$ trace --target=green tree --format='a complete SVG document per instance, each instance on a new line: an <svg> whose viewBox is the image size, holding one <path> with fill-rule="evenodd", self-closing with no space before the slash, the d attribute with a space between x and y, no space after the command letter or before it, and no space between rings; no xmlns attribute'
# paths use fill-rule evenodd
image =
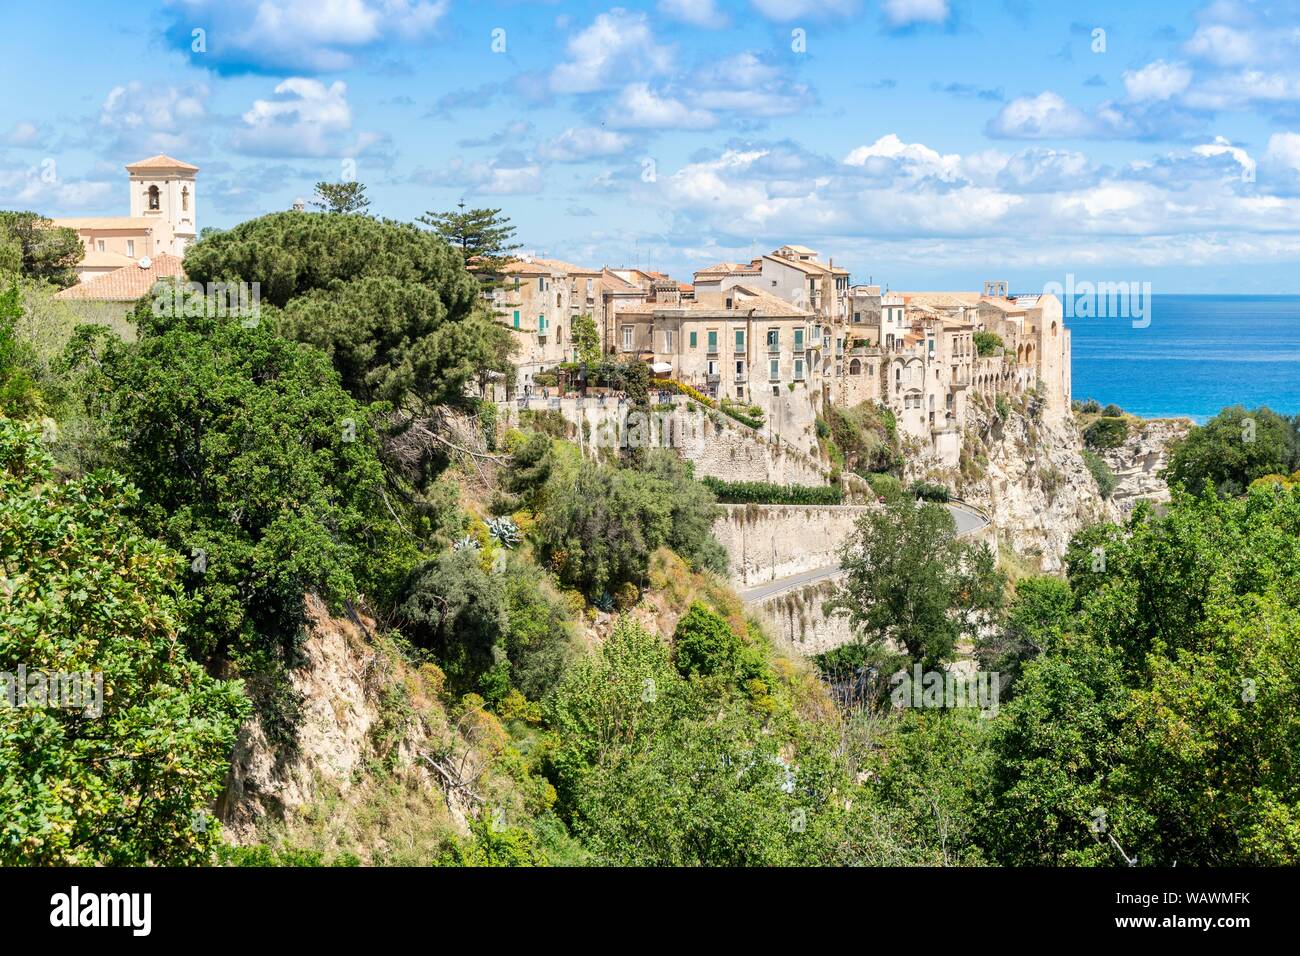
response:
<svg viewBox="0 0 1300 956"><path fill-rule="evenodd" d="M969 543L957 537L953 517L943 505L902 500L864 514L841 554L841 564L847 577L829 607L846 613L855 635L869 645L883 649L891 640L903 648L910 659L932 667L950 659L959 640L972 639L1001 604L1003 580L986 545Z"/></svg>
<svg viewBox="0 0 1300 956"><path fill-rule="evenodd" d="M677 623L673 639L676 667L685 676L721 677L730 682L741 684L749 680L763 680L768 676L761 649L733 632L726 620L699 602L693 602Z"/></svg>
<svg viewBox="0 0 1300 956"><path fill-rule="evenodd" d="M500 580L482 569L477 548L467 546L455 551L443 553L417 570L406 597L398 611L406 633L415 643L434 651L448 676L457 688L464 690L476 689L481 678L497 661L497 651L508 624L507 607Z"/></svg>
<svg viewBox="0 0 1300 956"><path fill-rule="evenodd" d="M984 330L979 330L973 333L973 340L978 356L985 357L999 353L1004 347L1003 341L997 334Z"/></svg>
<svg viewBox="0 0 1300 956"><path fill-rule="evenodd" d="M379 601L392 598L414 562L412 543L399 530L383 500L384 478L367 412L342 390L326 355L278 336L267 322L250 325L237 318L181 318L153 315L147 301L136 310L137 342L111 341L92 355L85 335L73 342L71 362L95 370L85 385L93 408L111 436L113 460L143 492L141 515L146 529L192 559L186 585L201 596L188 617L187 635L193 652L204 662L234 661L250 676L264 676L291 662L304 620L304 595L315 593L336 609L363 590Z"/></svg>
<svg viewBox="0 0 1300 956"><path fill-rule="evenodd" d="M416 221L430 226L433 232L458 250L466 267L481 279L494 280L506 265L515 258L511 254L522 246L512 241L516 231L508 216L502 216L500 208L479 208L467 210L462 200L455 210L440 212L428 211Z"/></svg>
<svg viewBox="0 0 1300 956"><path fill-rule="evenodd" d="M16 324L24 313L20 291L16 283L0 294L0 415L16 418L30 418L42 409L41 395L31 371L32 359L29 349L17 339Z"/></svg>
<svg viewBox="0 0 1300 956"><path fill-rule="evenodd" d="M591 314L583 314L576 317L573 321L571 331L571 339L577 354L578 361L590 365L600 362L602 358L601 349L600 332Z"/></svg>
<svg viewBox="0 0 1300 956"><path fill-rule="evenodd" d="M64 227L55 227L51 220L32 212L0 211L0 276L17 271L24 277L42 281L48 281L64 289L78 282L75 267L84 258L85 248L75 230Z"/></svg>
<svg viewBox="0 0 1300 956"><path fill-rule="evenodd" d="M1199 494L1206 484L1212 484L1221 494L1240 495L1252 481L1269 474L1287 474L1300 467L1300 416L1289 420L1265 407L1249 411L1239 405L1223 410L1203 426L1195 427L1171 448L1164 476L1167 481L1181 483L1190 493Z"/></svg>
<svg viewBox="0 0 1300 956"><path fill-rule="evenodd" d="M323 289L315 289L291 300L284 309L281 329L288 337L314 345L329 355L346 389L362 403L383 400L400 409L413 400L424 412L436 405L466 404L466 386L487 370L501 367L509 334L477 310L452 315L437 285L369 275Z"/></svg>
<svg viewBox="0 0 1300 956"><path fill-rule="evenodd" d="M93 674L102 677L102 691L89 690L81 708L0 705L0 863L50 865L190 865L207 863L221 827L205 811L222 789L237 729L249 710L238 683L217 681L185 656L178 634L184 615L181 557L138 532L131 519L139 493L117 475L105 471L67 484L56 481L37 429L0 417L0 671L15 675L25 666L30 689L34 674Z"/></svg>
<svg viewBox="0 0 1300 956"><path fill-rule="evenodd" d="M370 204L370 200L365 194L365 185L357 181L336 182L318 181L315 186L315 197L312 202L313 206L328 213L351 214L365 214Z"/></svg>
<svg viewBox="0 0 1300 956"><path fill-rule="evenodd" d="M1074 596L1069 584L1058 578L1046 576L1031 576L1017 581L1002 627L992 628L981 634L976 646L976 655L983 669L1000 674L1000 691L1003 700L1008 699L1025 663L1059 646L1062 636L1073 626Z"/></svg>
<svg viewBox="0 0 1300 956"><path fill-rule="evenodd" d="M1117 447L1126 440L1129 430L1129 424L1127 420L1119 417L1101 417L1089 425L1083 432L1083 438L1089 449L1102 450Z"/></svg>

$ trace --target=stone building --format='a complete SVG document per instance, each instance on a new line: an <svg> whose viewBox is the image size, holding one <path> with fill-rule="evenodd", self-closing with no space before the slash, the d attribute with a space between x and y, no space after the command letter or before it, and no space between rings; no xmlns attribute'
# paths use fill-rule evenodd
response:
<svg viewBox="0 0 1300 956"><path fill-rule="evenodd" d="M168 255L180 259L197 235L197 211L196 176L200 167L160 154L126 166L129 180L129 216L64 217L53 220L54 225L73 229L84 243L85 255L76 268L80 283L91 282L145 259Z"/></svg>

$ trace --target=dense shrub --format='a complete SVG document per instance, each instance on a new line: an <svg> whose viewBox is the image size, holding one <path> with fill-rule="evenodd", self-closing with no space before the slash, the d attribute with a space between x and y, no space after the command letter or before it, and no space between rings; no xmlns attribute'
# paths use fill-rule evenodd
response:
<svg viewBox="0 0 1300 956"><path fill-rule="evenodd" d="M1082 456L1089 471L1096 482L1101 497L1105 499L1111 496L1118 484L1118 479L1103 458L1085 447L1082 451Z"/></svg>
<svg viewBox="0 0 1300 956"><path fill-rule="evenodd" d="M1164 476L1167 481L1182 483L1188 491L1198 494L1208 483L1223 494L1240 495L1252 481L1270 474L1286 475L1300 467L1300 415L1290 420L1264 407L1249 411L1239 405L1222 411L1203 426L1194 428L1172 448Z"/></svg>
<svg viewBox="0 0 1300 956"><path fill-rule="evenodd" d="M837 505L843 503L844 495L843 489L838 486L779 485L765 482L730 482L707 476L701 479L702 483L714 492L719 502L731 504L782 504L805 505Z"/></svg>
<svg viewBox="0 0 1300 956"><path fill-rule="evenodd" d="M951 490L944 485L922 481L915 481L908 489L910 497L941 503L948 503L951 499Z"/></svg>
<svg viewBox="0 0 1300 956"><path fill-rule="evenodd" d="M978 330L973 335L973 340L978 356L984 357L996 354L1004 347L1003 340L995 333L985 330Z"/></svg>
<svg viewBox="0 0 1300 956"><path fill-rule="evenodd" d="M1102 417L1095 421L1085 429L1083 436L1088 447L1095 450L1101 450L1117 447L1126 440L1129 430L1129 424L1127 420L1119 417Z"/></svg>

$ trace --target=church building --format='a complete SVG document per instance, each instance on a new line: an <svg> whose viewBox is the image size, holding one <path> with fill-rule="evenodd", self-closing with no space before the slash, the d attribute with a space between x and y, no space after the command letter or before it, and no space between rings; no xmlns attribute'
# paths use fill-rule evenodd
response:
<svg viewBox="0 0 1300 956"><path fill-rule="evenodd" d="M142 260L174 259L178 262L196 237L196 177L199 167L159 154L127 166L130 194L129 215L53 219L54 225L75 230L85 245L85 256L76 268L81 285L94 283L113 273L128 267L140 269Z"/></svg>

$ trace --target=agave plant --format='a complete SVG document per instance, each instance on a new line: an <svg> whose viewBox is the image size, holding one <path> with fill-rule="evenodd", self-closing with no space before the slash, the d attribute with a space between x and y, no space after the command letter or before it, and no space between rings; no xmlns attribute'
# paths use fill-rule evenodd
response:
<svg viewBox="0 0 1300 956"><path fill-rule="evenodd" d="M479 544L477 540L471 535L467 534L453 543L453 550L459 551L468 548L478 548Z"/></svg>
<svg viewBox="0 0 1300 956"><path fill-rule="evenodd" d="M507 516L487 518L487 527L489 532L503 547L512 548L519 544L522 539L521 532L513 519Z"/></svg>

